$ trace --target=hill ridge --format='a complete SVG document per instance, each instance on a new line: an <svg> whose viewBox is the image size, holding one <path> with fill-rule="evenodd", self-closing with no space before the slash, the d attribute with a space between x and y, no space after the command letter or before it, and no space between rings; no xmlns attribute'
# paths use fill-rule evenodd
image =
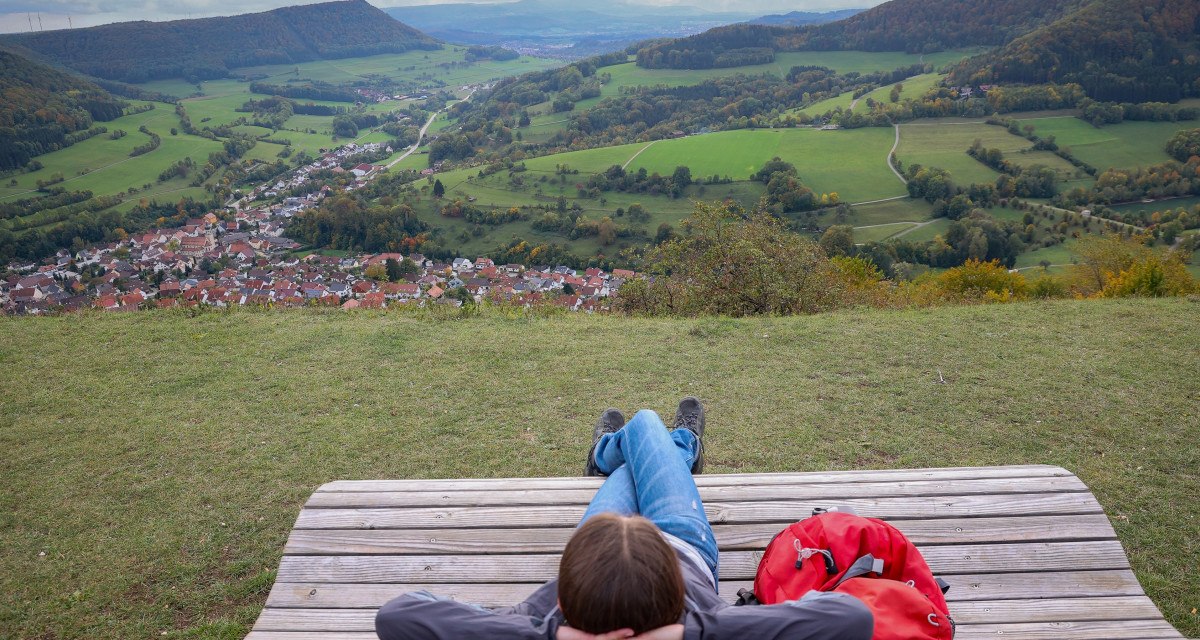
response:
<svg viewBox="0 0 1200 640"><path fill-rule="evenodd" d="M306 61L440 48L441 42L395 19L363 0L337 0L315 4L285 7L257 13L162 22L132 21L72 30L60 30L0 36L0 43L23 47L54 62L98 78L135 83L179 76L193 81L227 76L232 69L263 64L288 64Z"/></svg>

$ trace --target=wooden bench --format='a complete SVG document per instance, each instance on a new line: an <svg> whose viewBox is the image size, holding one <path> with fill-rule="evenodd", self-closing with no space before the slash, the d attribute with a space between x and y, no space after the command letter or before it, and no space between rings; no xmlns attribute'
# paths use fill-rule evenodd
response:
<svg viewBox="0 0 1200 640"><path fill-rule="evenodd" d="M762 549L784 525L808 515L815 506L851 505L862 515L886 519L906 533L922 550L933 570L952 584L948 597L960 640L995 638L1063 640L1181 638L1142 590L1100 504L1078 478L1061 468L1046 466L810 473L704 475L696 479L721 548L721 596L731 601L739 588L750 586ZM601 480L594 478L543 478L537 479L365 481L337 481L322 486L303 508L287 543L276 582L249 638L253 640L368 640L373 638L375 609L402 592L422 589L491 607L515 603L556 574L559 554Z"/></svg>

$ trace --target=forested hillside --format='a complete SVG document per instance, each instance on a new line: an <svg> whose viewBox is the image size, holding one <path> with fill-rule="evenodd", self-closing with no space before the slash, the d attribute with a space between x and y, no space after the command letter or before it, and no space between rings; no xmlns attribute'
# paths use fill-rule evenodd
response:
<svg viewBox="0 0 1200 640"><path fill-rule="evenodd" d="M894 0L844 20L821 25L793 27L741 24L718 28L695 36L652 44L638 52L638 65L649 68L709 68L745 64L752 58L769 63L775 51L816 50L850 50L928 52L960 47L983 45L999 46L1062 15L1079 4L1078 0L992 0L985 2L957 0Z"/></svg>
<svg viewBox="0 0 1200 640"><path fill-rule="evenodd" d="M23 166L33 157L62 148L89 136L95 122L112 120L122 116L125 104L90 82L0 49L0 172Z"/></svg>
<svg viewBox="0 0 1200 640"><path fill-rule="evenodd" d="M339 58L441 47L436 40L394 19L362 0L350 0L282 8L257 14L164 22L127 22L80 29L6 35L0 41L22 46L84 73L106 79L134 83L179 76L193 81L223 77L233 68L266 64L287 64L325 58Z"/></svg>
<svg viewBox="0 0 1200 640"><path fill-rule="evenodd" d="M1020 82L1029 83L1078 83L1095 99L1107 101L1175 101L1187 96L1200 95L1200 4L1194 0L1096 0L1080 10L1014 40L995 53L965 62L951 74L952 81L964 83Z"/></svg>

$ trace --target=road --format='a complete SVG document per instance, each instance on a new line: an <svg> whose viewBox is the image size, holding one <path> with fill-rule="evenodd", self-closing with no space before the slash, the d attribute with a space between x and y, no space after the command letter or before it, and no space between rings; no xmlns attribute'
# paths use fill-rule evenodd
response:
<svg viewBox="0 0 1200 640"><path fill-rule="evenodd" d="M887 159L888 166L901 182L907 185L907 181L904 177L895 167L892 162L892 158L897 148L900 141L900 130L898 124L894 124L895 134L895 140L892 148L889 152Z"/></svg>
<svg viewBox="0 0 1200 640"><path fill-rule="evenodd" d="M385 166L390 169L390 168L405 159L416 151L420 146L429 128L437 117L449 107L447 106L431 115L429 119L421 129L419 133L418 139L405 153L398 157L390 163Z"/></svg>

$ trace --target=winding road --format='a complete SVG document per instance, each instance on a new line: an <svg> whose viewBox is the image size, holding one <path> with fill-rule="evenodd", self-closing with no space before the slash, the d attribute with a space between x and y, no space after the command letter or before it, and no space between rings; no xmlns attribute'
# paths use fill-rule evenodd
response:
<svg viewBox="0 0 1200 640"><path fill-rule="evenodd" d="M449 107L444 108L432 114L419 133L418 140L404 153L385 166L390 169L390 168L408 157L415 152L420 146L429 128L437 117Z"/></svg>
<svg viewBox="0 0 1200 640"><path fill-rule="evenodd" d="M895 167L892 162L892 158L899 145L900 139L900 133L899 124L894 124L895 134L895 140L893 146L889 152L887 158L887 163L889 167L901 182L907 185L907 181L904 177Z"/></svg>

